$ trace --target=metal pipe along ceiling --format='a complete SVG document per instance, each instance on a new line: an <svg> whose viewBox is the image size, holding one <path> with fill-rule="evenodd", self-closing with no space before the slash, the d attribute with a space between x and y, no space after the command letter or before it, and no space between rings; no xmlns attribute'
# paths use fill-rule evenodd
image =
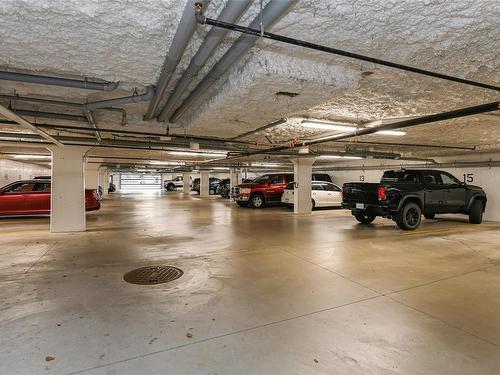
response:
<svg viewBox="0 0 500 375"><path fill-rule="evenodd" d="M456 110L408 119L372 128L365 128L351 132L346 132L339 134L296 143L288 146L278 146L260 150L250 151L244 156L263 154L282 151L300 147L347 139L364 135L372 134L384 130L395 130L425 124L463 117L499 110L500 108L500 102L493 102L471 107L461 108Z"/></svg>
<svg viewBox="0 0 500 375"><path fill-rule="evenodd" d="M150 100L153 96L155 91L153 86L151 85L146 87L146 93L139 95L135 95L119 98L105 100L83 104L82 108L84 112L86 111L105 108L120 105L125 105L125 104L141 102Z"/></svg>
<svg viewBox="0 0 500 375"><path fill-rule="evenodd" d="M29 74L4 71L0 71L0 80L6 80L40 84L60 86L84 89L99 90L110 91L116 89L118 86L118 82L96 82L84 80L79 80L45 76Z"/></svg>
<svg viewBox="0 0 500 375"><path fill-rule="evenodd" d="M305 41L267 32L261 32L253 23L248 27L223 22L218 20L207 18L201 14L201 8L196 8L197 19L200 23L222 28L229 30L238 32L256 37L260 37L289 44L333 54L368 62L389 67L432 77L479 87L497 91L500 91L500 87L493 85L435 72L371 57L351 52L333 48Z"/></svg>
<svg viewBox="0 0 500 375"><path fill-rule="evenodd" d="M249 136L254 134L277 126L283 124L287 122L287 118L282 118L278 120L265 125L255 129L238 135L229 139L234 140L235 140Z"/></svg>
<svg viewBox="0 0 500 375"><path fill-rule="evenodd" d="M240 59L247 53L256 42L258 37L249 35L241 35L238 39L224 55L212 68L210 71L175 111L169 119L170 123L178 120L191 105L210 87ZM271 0L265 7L262 14L262 21L265 28L271 27L299 0ZM258 15L252 22L250 26L253 28L260 27L261 19L261 15ZM190 12L193 13L193 7Z"/></svg>
<svg viewBox="0 0 500 375"><path fill-rule="evenodd" d="M45 112L26 110L16 109L12 109L12 111L19 115L24 116L36 117L41 118L49 118L65 120L72 121L86 122L88 121L85 116L69 114L65 114L49 112Z"/></svg>
<svg viewBox="0 0 500 375"><path fill-rule="evenodd" d="M37 133L42 137L51 142L59 146L63 146L63 144L56 139L37 127L8 109L1 105L0 106L0 115L1 115L19 124L29 128Z"/></svg>
<svg viewBox="0 0 500 375"><path fill-rule="evenodd" d="M175 70L183 55L186 48L189 43L196 28L197 22L193 11L195 3L193 0L188 0L175 35L162 68L156 87L156 92L150 102L144 118L146 120L150 120L155 116L157 108L164 95L170 81ZM210 0L197 1L205 7L209 4Z"/></svg>
<svg viewBox="0 0 500 375"><path fill-rule="evenodd" d="M176 84L174 91L172 92L158 117L160 121L165 121L165 119L171 115L182 95L207 61L226 36L229 30L217 28L212 28L203 41L195 55L192 59L188 67ZM217 19L227 22L236 22L247 9L251 2L250 0L240 0L238 1L230 1L229 0Z"/></svg>

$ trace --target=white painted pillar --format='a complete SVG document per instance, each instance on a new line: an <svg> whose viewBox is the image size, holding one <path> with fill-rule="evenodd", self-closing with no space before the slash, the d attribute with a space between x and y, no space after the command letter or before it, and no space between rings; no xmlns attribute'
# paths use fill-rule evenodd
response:
<svg viewBox="0 0 500 375"><path fill-rule="evenodd" d="M311 213L312 209L312 196L311 192L312 170L312 166L315 160L315 157L299 157L292 160L294 164L294 179L295 183L294 194L294 213Z"/></svg>
<svg viewBox="0 0 500 375"><path fill-rule="evenodd" d="M234 187L240 184L241 184L242 179L242 175L241 170L242 169L232 168L230 170L230 190L232 193Z"/></svg>
<svg viewBox="0 0 500 375"><path fill-rule="evenodd" d="M52 154L51 199L50 230L52 233L86 231L84 163L84 154L90 149L86 147L68 146L63 147L51 146L49 148Z"/></svg>
<svg viewBox="0 0 500 375"><path fill-rule="evenodd" d="M188 194L190 194L191 190L191 173L189 172L183 172L183 193Z"/></svg>
<svg viewBox="0 0 500 375"><path fill-rule="evenodd" d="M99 185L99 164L95 164L85 163L85 188L88 189L93 189L97 190L97 188Z"/></svg>
<svg viewBox="0 0 500 375"><path fill-rule="evenodd" d="M207 170L201 170L200 173L200 196L204 197L208 197L209 195L209 171Z"/></svg>
<svg viewBox="0 0 500 375"><path fill-rule="evenodd" d="M109 184L107 182L107 169L103 168L100 168L99 171L99 186L101 186L103 194L103 198L107 196L108 195L107 188Z"/></svg>

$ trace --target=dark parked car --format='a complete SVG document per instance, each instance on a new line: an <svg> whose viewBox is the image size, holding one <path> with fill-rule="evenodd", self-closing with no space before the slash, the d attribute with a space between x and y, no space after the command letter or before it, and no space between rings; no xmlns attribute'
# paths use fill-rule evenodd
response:
<svg viewBox="0 0 500 375"><path fill-rule="evenodd" d="M217 178L213 177L209 177L209 195L213 195L217 194L218 187L221 180ZM196 178L195 180L194 178L192 185L191 190L200 193L200 178Z"/></svg>
<svg viewBox="0 0 500 375"><path fill-rule="evenodd" d="M51 180L34 179L15 182L0 188L0 215L27 215L50 214L51 184ZM90 211L99 210L101 206L96 190L85 189L85 205L86 211Z"/></svg>
<svg viewBox="0 0 500 375"><path fill-rule="evenodd" d="M433 219L436 214L457 213L469 215L469 222L473 224L481 224L487 201L486 195L482 188L466 184L447 172L436 170L390 170L384 172L380 183L346 183L343 187L343 198L342 207L350 209L352 214L360 223L371 223L378 216L393 219L402 230L414 230L420 225L422 213L427 219Z"/></svg>

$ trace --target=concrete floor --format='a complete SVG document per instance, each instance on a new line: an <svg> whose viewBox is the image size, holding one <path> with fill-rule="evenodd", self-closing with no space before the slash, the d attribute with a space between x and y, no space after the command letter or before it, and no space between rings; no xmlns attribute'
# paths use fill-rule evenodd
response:
<svg viewBox="0 0 500 375"><path fill-rule="evenodd" d="M343 210L316 211L311 215L295 216L280 206L263 210L241 209L220 198L184 197L181 193L116 194L108 199L101 211L88 214L88 233L48 234L48 218L0 219L0 374L250 374L500 374L500 224L492 222L473 227L462 218L427 220L417 232L402 232L390 221L378 218L372 226L360 226ZM153 264L166 264L180 267L186 273L174 282L153 286L131 285L121 279L132 268ZM47 355L56 358L47 362Z"/></svg>

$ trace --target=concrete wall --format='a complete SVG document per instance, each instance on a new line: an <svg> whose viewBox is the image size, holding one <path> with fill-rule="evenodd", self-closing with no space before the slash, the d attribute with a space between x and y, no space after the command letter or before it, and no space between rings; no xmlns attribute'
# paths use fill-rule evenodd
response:
<svg viewBox="0 0 500 375"><path fill-rule="evenodd" d="M50 175L50 170L48 167L44 167L32 164L4 159L0 159L0 187L16 181L26 179L30 179L36 176L43 175Z"/></svg>
<svg viewBox="0 0 500 375"><path fill-rule="evenodd" d="M446 168L434 167L437 169L447 171L461 180L468 179L467 183L482 187L486 192L488 199L487 207L485 215L486 220L500 221L500 167L452 168ZM365 182L379 182L384 170L389 168L384 167L379 170L360 170L357 168L350 171L332 171L328 173L332 176L333 182L341 186L343 183L364 181ZM435 161L446 163L457 161L477 161L500 160L500 154L485 154L472 157L466 159L457 157L453 158L439 158ZM354 163L339 163L338 165L343 167L347 166L374 165L378 165L382 162L374 160L367 160ZM382 164L387 165L393 164L393 168L399 168L402 164L383 160ZM410 168L411 163L404 164Z"/></svg>

